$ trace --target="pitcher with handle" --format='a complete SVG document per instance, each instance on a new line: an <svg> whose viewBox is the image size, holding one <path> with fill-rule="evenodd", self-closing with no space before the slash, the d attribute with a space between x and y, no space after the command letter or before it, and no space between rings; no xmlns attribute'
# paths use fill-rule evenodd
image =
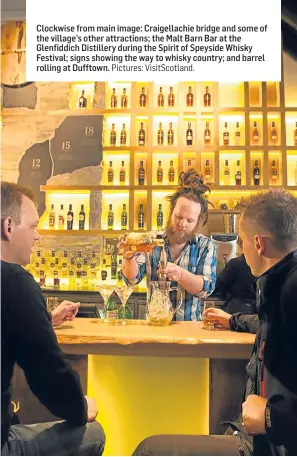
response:
<svg viewBox="0 0 297 457"><path fill-rule="evenodd" d="M181 290L177 287L171 287L171 281L151 281L148 286L147 303L147 318L150 325L157 326L165 326L169 325L172 320L174 315L182 305L182 297ZM177 291L180 295L178 306L174 310L170 298L170 291Z"/></svg>

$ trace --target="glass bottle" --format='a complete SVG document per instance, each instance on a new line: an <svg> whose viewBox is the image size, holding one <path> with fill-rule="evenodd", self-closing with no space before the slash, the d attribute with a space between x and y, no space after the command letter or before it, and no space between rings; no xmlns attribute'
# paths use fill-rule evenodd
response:
<svg viewBox="0 0 297 457"><path fill-rule="evenodd" d="M168 179L170 183L173 183L175 179L175 172L173 164L173 161L170 161L170 166L168 170Z"/></svg>
<svg viewBox="0 0 297 457"><path fill-rule="evenodd" d="M139 146L144 146L145 144L145 134L144 125L142 121L141 124L141 125L138 136L138 142Z"/></svg>
<svg viewBox="0 0 297 457"><path fill-rule="evenodd" d="M161 230L163 227L163 221L164 217L162 208L162 204L159 204L159 208L157 214L157 230Z"/></svg>
<svg viewBox="0 0 297 457"><path fill-rule="evenodd" d="M158 107L164 107L164 96L162 87L160 87L159 94L158 93L157 103Z"/></svg>
<svg viewBox="0 0 297 457"><path fill-rule="evenodd" d="M116 89L114 88L112 89L111 102L111 108L117 108L117 100Z"/></svg>
<svg viewBox="0 0 297 457"><path fill-rule="evenodd" d="M72 230L73 228L73 217L72 204L69 204L69 210L67 214L67 230Z"/></svg>
<svg viewBox="0 0 297 457"><path fill-rule="evenodd" d="M168 97L168 107L174 107L175 101L175 96L173 92L173 87L170 87L170 91Z"/></svg>
<svg viewBox="0 0 297 457"><path fill-rule="evenodd" d="M209 86L207 86L205 87L204 102L204 107L207 107L211 106L211 96L209 92Z"/></svg>
<svg viewBox="0 0 297 457"><path fill-rule="evenodd" d="M128 97L126 93L126 88L123 88L123 93L121 97L121 108L127 108L128 104Z"/></svg>
<svg viewBox="0 0 297 457"><path fill-rule="evenodd" d="M194 103L194 94L192 92L192 88L193 87L189 86L188 91L186 98L186 106L189 107L193 107Z"/></svg>
<svg viewBox="0 0 297 457"><path fill-rule="evenodd" d="M188 122L188 128L186 132L186 144L189 146L193 145L193 131L191 127L191 122Z"/></svg>
<svg viewBox="0 0 297 457"><path fill-rule="evenodd" d="M110 134L110 145L115 146L116 144L116 134L115 125L113 122Z"/></svg>
<svg viewBox="0 0 297 457"><path fill-rule="evenodd" d="M108 183L111 184L113 183L114 177L113 162L111 161L109 162L108 175Z"/></svg>
<svg viewBox="0 0 297 457"><path fill-rule="evenodd" d="M140 209L138 213L138 228L139 230L143 230L144 228L144 215L143 204L140 204Z"/></svg>
<svg viewBox="0 0 297 457"><path fill-rule="evenodd" d="M128 216L126 208L126 204L123 204L123 208L121 214L121 230L127 230L128 222Z"/></svg>
<svg viewBox="0 0 297 457"><path fill-rule="evenodd" d="M161 161L158 162L157 175L157 181L158 183L162 183L163 181L163 170Z"/></svg>
<svg viewBox="0 0 297 457"><path fill-rule="evenodd" d="M159 123L159 126L157 139L158 145L163 145L164 141L164 132L162 128L162 123Z"/></svg>
<svg viewBox="0 0 297 457"><path fill-rule="evenodd" d="M172 127L172 123L170 121L169 128L167 135L167 138L168 146L172 146L174 143L174 131Z"/></svg>
<svg viewBox="0 0 297 457"><path fill-rule="evenodd" d="M147 95L145 93L145 87L142 87L140 96L139 101L140 108L141 107L146 107L147 99Z"/></svg>
<svg viewBox="0 0 297 457"><path fill-rule="evenodd" d="M120 137L120 144L122 145L126 145L127 138L127 134L125 126L125 124L123 123L121 132Z"/></svg>
<svg viewBox="0 0 297 457"><path fill-rule="evenodd" d="M112 204L109 204L109 209L107 218L108 226L108 230L113 230L114 224L114 213L112 209Z"/></svg>
<svg viewBox="0 0 297 457"><path fill-rule="evenodd" d="M144 185L145 179L145 175L144 162L142 161L140 161L140 165L138 171L138 184L140 185Z"/></svg>

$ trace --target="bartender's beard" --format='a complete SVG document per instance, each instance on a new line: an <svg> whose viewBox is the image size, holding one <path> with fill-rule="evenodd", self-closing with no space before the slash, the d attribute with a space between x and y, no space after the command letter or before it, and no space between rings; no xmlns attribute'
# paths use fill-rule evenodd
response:
<svg viewBox="0 0 297 457"><path fill-rule="evenodd" d="M185 244L191 241L195 238L197 231L197 227L195 227L195 229L191 231L178 231L174 229L170 221L170 219L167 223L165 230L170 245L180 245Z"/></svg>

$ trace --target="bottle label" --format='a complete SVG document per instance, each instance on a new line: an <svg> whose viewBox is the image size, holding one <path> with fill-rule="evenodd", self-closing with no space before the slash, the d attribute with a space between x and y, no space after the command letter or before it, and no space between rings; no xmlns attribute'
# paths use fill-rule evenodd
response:
<svg viewBox="0 0 297 457"><path fill-rule="evenodd" d="M114 220L113 216L108 216L108 225L111 226L113 225Z"/></svg>
<svg viewBox="0 0 297 457"><path fill-rule="evenodd" d="M163 225L163 215L162 213L158 213L157 218L157 225L158 227L162 227Z"/></svg>
<svg viewBox="0 0 297 457"><path fill-rule="evenodd" d="M121 225L124 227L128 226L127 225L127 215L122 215L121 221Z"/></svg>
<svg viewBox="0 0 297 457"><path fill-rule="evenodd" d="M85 219L85 215L81 214L80 216L79 214L79 221L84 221Z"/></svg>
<svg viewBox="0 0 297 457"><path fill-rule="evenodd" d="M205 140L208 141L210 140L210 135L209 134L205 134Z"/></svg>
<svg viewBox="0 0 297 457"><path fill-rule="evenodd" d="M169 182L174 182L174 179L175 175L174 171L170 171L169 174Z"/></svg>
<svg viewBox="0 0 297 457"><path fill-rule="evenodd" d="M272 140L276 140L277 138L277 134L276 133L272 133Z"/></svg>
<svg viewBox="0 0 297 457"><path fill-rule="evenodd" d="M55 225L55 217L51 215L49 217L49 226L52 227Z"/></svg>
<svg viewBox="0 0 297 457"><path fill-rule="evenodd" d="M106 315L107 319L110 320L114 320L118 319L118 310L107 310Z"/></svg>
<svg viewBox="0 0 297 457"><path fill-rule="evenodd" d="M125 182L125 171L120 171L120 182Z"/></svg>
<svg viewBox="0 0 297 457"><path fill-rule="evenodd" d="M67 217L67 221L71 222L73 218L72 215L68 215Z"/></svg>
<svg viewBox="0 0 297 457"><path fill-rule="evenodd" d="M260 174L259 173L255 173L254 176L254 178L258 180L259 178L260 180Z"/></svg>

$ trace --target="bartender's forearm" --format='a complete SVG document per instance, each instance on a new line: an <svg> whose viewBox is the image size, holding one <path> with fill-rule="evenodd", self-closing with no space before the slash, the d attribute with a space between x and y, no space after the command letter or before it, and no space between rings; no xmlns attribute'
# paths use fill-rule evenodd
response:
<svg viewBox="0 0 297 457"><path fill-rule="evenodd" d="M127 259L123 258L122 271L125 277L129 280L135 279L138 273L139 267L138 269L138 265L134 257L131 259Z"/></svg>
<svg viewBox="0 0 297 457"><path fill-rule="evenodd" d="M182 268L181 269L181 279L178 281L189 294L195 295L199 294L203 289L204 284L204 280L202 276L193 274L186 270Z"/></svg>

